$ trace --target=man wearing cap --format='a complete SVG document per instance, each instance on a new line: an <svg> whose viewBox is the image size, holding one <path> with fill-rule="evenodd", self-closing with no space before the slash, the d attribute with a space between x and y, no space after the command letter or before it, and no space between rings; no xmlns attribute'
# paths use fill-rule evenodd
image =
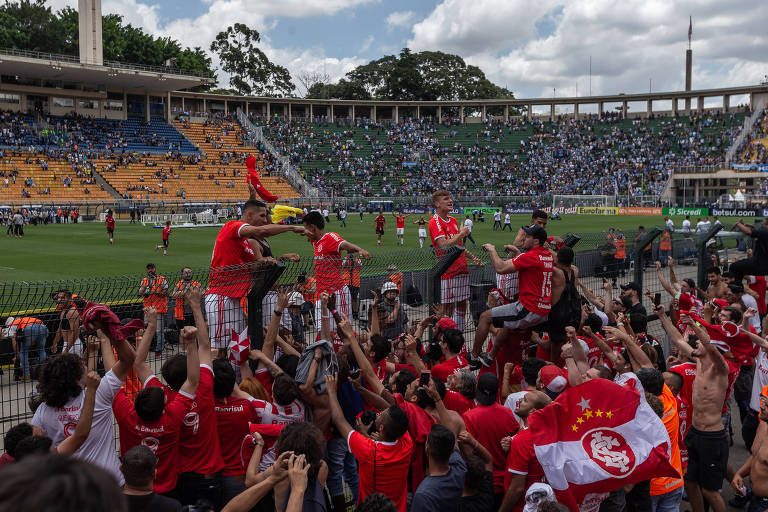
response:
<svg viewBox="0 0 768 512"><path fill-rule="evenodd" d="M480 315L472 351L474 357L479 357L483 365L488 366L492 365L492 359L488 353L480 354L491 325L496 327L520 331L527 330L546 321L551 309L552 287L552 277L554 270L554 259L550 251L544 247L547 239L547 232L540 226L535 224L524 228L526 235L523 246L524 252L509 260L501 260L492 244L484 244L483 248L487 251L496 272L500 274L519 273L519 284L518 301L488 309ZM502 339L496 342L503 343Z"/></svg>
<svg viewBox="0 0 768 512"><path fill-rule="evenodd" d="M297 291L293 291L288 298L288 311L290 319L291 329L291 333L293 338L294 344L304 346L306 345L305 340L304 325L302 313L302 308L305 301L303 295Z"/></svg>
<svg viewBox="0 0 768 512"><path fill-rule="evenodd" d="M761 223L756 221L755 225L745 225L741 219L737 222L736 226L741 232L755 239L752 257L740 260L730 265L729 270L735 274L737 279L743 279L744 274L756 276L768 275L768 218Z"/></svg>
<svg viewBox="0 0 768 512"><path fill-rule="evenodd" d="M462 333L455 329L445 331L439 342L442 352L443 358L442 362L432 367L431 371L434 378L444 383L447 382L449 375L461 370L470 368L465 358L459 354L464 346L465 341Z"/></svg>
<svg viewBox="0 0 768 512"><path fill-rule="evenodd" d="M745 491L744 478L749 477L751 482L753 496L747 509L751 512L762 512L768 510L768 407L768 386L763 386L759 395L759 417L761 421L758 428L757 435L752 445L751 454L747 459L744 464L735 474L731 484L736 492L743 495Z"/></svg>
<svg viewBox="0 0 768 512"><path fill-rule="evenodd" d="M381 322L381 333L385 338L394 339L406 331L408 324L408 318L407 314L402 307L402 304L399 299L399 291L398 287L394 282L388 281L382 286L381 291L384 300L379 304L379 309L383 311L386 315Z"/></svg>
<svg viewBox="0 0 768 512"><path fill-rule="evenodd" d="M641 301L642 290L638 283L631 282L621 286L621 298L626 297L629 301L627 306L627 313L631 315L633 313L637 314L641 313L646 316L647 314L646 310ZM623 304L627 302L626 300L622 300Z"/></svg>
<svg viewBox="0 0 768 512"><path fill-rule="evenodd" d="M494 499L494 510L498 510L504 496L504 482L506 470L507 458L501 447L501 440L516 433L519 427L512 411L497 402L499 390L498 378L493 373L483 373L478 380L476 399L478 406L466 412L462 415L467 430L491 455L493 463Z"/></svg>

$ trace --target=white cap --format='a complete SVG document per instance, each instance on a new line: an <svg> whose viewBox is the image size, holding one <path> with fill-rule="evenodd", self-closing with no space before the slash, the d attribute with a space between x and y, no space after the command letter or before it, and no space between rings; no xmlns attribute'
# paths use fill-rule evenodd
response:
<svg viewBox="0 0 768 512"><path fill-rule="evenodd" d="M6 321L5 324L6 327L10 327L14 321L16 319L12 316L9 316Z"/></svg>
<svg viewBox="0 0 768 512"><path fill-rule="evenodd" d="M289 297L288 306L302 306L305 301L303 295L299 292L292 292L290 296Z"/></svg>
<svg viewBox="0 0 768 512"><path fill-rule="evenodd" d="M382 287L381 292L383 294L389 291L398 291L399 293L399 289L395 283L391 281L387 281Z"/></svg>

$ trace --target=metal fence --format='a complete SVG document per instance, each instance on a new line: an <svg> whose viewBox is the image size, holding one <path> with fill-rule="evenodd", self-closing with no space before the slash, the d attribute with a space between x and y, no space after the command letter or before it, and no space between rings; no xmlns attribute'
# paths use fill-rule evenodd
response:
<svg viewBox="0 0 768 512"><path fill-rule="evenodd" d="M192 323L192 313L184 298L176 295L191 283L208 291L202 302L213 344L226 348L233 335L248 326L252 348L263 347L265 330L272 319L280 290L301 293L280 318L280 336L286 341L277 348L277 354L291 352L289 346L298 351L318 338L321 319L318 296L324 288L335 288L336 308L348 315L357 333L372 329L372 315L377 313L384 334L398 331L402 321L409 330L428 320L452 281L443 278L470 255L468 250L453 248L438 256L432 249L398 251L364 260L354 255L339 259L291 261L250 266L171 272L161 268L157 275L133 275L40 282L0 283L0 324L5 325L9 317L39 319L46 328L44 354L49 358L73 341L72 352L85 350L78 340L86 340L90 333L78 323L79 314L74 313L81 300L106 304L122 319L142 317L144 307L151 304L163 313L148 361L158 375L163 363L178 352L179 328ZM714 236L723 228L718 225L705 235L672 233L669 254L664 253L660 230L594 233L564 236L565 243L573 246L581 283L599 297L604 297L604 280L608 279L613 299L620 295L620 285L633 281L652 294L660 293L666 303L670 298L661 285L654 262L671 255L678 280L691 278L702 288L715 253L725 265L743 255L744 243L735 238ZM0 338L0 438L13 425L32 418L30 395L35 394L41 348L24 329L16 333L16 346L9 337ZM463 327L469 351L478 317L487 307L488 293L494 288L503 286L486 253L473 247L470 252L484 264L468 266L468 297L466 315L451 314ZM383 306L382 285L392 281L397 287L398 301ZM20 350L27 351L30 380L25 380ZM652 312L650 298L643 297L644 306ZM661 338L661 330L655 325L649 331ZM69 315L71 324L68 330L61 320ZM426 326L425 340L431 337L431 326ZM622 239L625 245L624 258L619 250ZM379 308L373 309L375 294L379 299ZM665 280L669 269L661 268ZM393 318L387 317L396 308Z"/></svg>

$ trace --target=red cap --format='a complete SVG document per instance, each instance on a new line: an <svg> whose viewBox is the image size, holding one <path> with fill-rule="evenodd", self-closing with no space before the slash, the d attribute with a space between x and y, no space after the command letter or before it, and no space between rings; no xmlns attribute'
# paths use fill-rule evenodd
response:
<svg viewBox="0 0 768 512"><path fill-rule="evenodd" d="M726 300L720 299L714 299L714 303L721 309L722 309L728 306L729 304Z"/></svg>
<svg viewBox="0 0 768 512"><path fill-rule="evenodd" d="M556 393L560 393L567 387L568 383L567 372L553 365L546 365L540 369L540 375L542 383L549 391Z"/></svg>
<svg viewBox="0 0 768 512"><path fill-rule="evenodd" d="M687 311L692 309L694 304L692 296L688 293L681 293L678 302L678 309Z"/></svg>
<svg viewBox="0 0 768 512"><path fill-rule="evenodd" d="M436 328L442 331L449 329L457 329L457 325L452 319L445 317L439 319L436 325Z"/></svg>

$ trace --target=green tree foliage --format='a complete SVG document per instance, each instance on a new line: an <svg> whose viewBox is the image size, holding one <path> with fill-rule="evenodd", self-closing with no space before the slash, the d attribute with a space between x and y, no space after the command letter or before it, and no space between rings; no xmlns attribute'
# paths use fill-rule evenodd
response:
<svg viewBox="0 0 768 512"><path fill-rule="evenodd" d="M237 23L218 34L209 49L219 56L222 66L222 70L230 74L230 85L242 95L252 95L276 97L287 96L294 92L295 86L288 70L284 67L271 62L261 49L257 45L260 41L260 35L257 30L251 29L244 24Z"/></svg>
<svg viewBox="0 0 768 512"><path fill-rule="evenodd" d="M308 91L308 98L359 99L388 99L429 101L442 100L462 100L486 98L513 98L512 92L489 81L478 67L466 64L460 56L440 52L428 51L414 53L405 47L398 56L390 55L357 67L351 71L337 84L317 84Z"/></svg>

